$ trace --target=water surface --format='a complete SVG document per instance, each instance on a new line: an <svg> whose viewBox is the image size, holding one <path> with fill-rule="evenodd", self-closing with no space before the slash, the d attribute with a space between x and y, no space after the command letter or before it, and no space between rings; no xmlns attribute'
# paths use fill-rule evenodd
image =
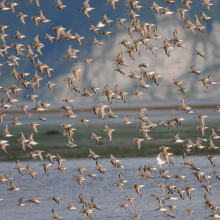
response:
<svg viewBox="0 0 220 220"><path fill-rule="evenodd" d="M164 219L162 212L154 211L158 208L157 201L152 199L152 194L161 196L167 198L156 185L157 183L172 184L182 189L187 183L191 186L197 188L192 193L192 197L191 201L185 194L185 200L182 200L177 193L173 194L180 199L173 201L169 201L165 200L166 205L170 204L174 204L178 206L178 213L171 212L179 219L190 219L185 209L190 208L194 210L193 214L195 219L201 220L211 215L210 209L205 210L203 194L206 193L211 201L218 205L220 204L220 189L219 179L210 178L212 186L210 195L200 186L207 183L203 180L200 184L195 178L188 166L179 164L183 161L181 156L174 156L173 161L175 165L170 167L165 164L165 169L170 171L169 175L172 176L178 174L186 175L186 182L176 178L160 179L158 169L155 178L145 179L137 177L139 173L138 169L141 164L143 167L149 163L156 163L155 157L121 158L121 163L127 167L120 169L116 168L111 164L106 162L107 158L99 160L106 169L105 175L93 170L96 168L95 162L92 158L80 159L67 159L63 164L67 169L68 176L60 171L54 170L58 163L49 168L49 177L45 174L42 166L38 166L42 163L40 160L20 161L24 167L28 163L33 170L38 172L36 181L31 176L26 174L22 177L14 168L16 165L16 161L4 162L0 162L0 173L10 172L15 181L16 186L22 189L18 191L8 191L9 185L1 184L0 193L0 197L6 200L0 204L3 215L0 218L9 220L20 219L35 220L49 219L52 215L51 210L54 209L64 219L86 219L80 212L82 204L77 203L80 192L88 203L93 196L97 204L101 206L102 211L95 210L95 216L91 219L132 219L132 214L137 213L142 215L141 219ZM188 156L188 160L192 162L198 167L200 167L202 172L212 176L214 171L220 172L219 167L220 164L217 158L215 169L208 160L204 160L205 156ZM88 177L83 181L84 189L81 188L77 182L73 180L73 175L81 175L73 169L78 167L83 167L87 169L85 173L91 171L98 174L96 180ZM23 201L26 201L30 195L36 195L37 199L41 201L39 205L28 203L23 207L16 206L19 198L23 197ZM112 185L118 180L118 176L120 172L127 181L124 185L125 194L117 187ZM142 197L137 194L134 189L129 187L133 184L143 184L146 186L141 189ZM135 203L136 209L132 207L128 201L123 199L127 196L132 196L136 198ZM79 209L76 210L69 210L65 209L69 201L74 201L74 205ZM53 200L48 199L53 196L60 196L60 204L56 204ZM127 203L130 212L118 206L119 203ZM48 161L45 158L43 163Z"/></svg>

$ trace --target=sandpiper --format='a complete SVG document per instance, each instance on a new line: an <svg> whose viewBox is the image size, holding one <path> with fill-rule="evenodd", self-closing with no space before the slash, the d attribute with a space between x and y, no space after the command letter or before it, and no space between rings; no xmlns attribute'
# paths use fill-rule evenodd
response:
<svg viewBox="0 0 220 220"><path fill-rule="evenodd" d="M109 114L108 113L107 117L112 118L117 118L119 116L114 115L114 114L111 109L111 107L108 108Z"/></svg>
<svg viewBox="0 0 220 220"><path fill-rule="evenodd" d="M168 216L174 218L175 218L175 215L172 214L166 211L165 211L163 216Z"/></svg>
<svg viewBox="0 0 220 220"><path fill-rule="evenodd" d="M204 58L205 58L205 55L204 54L206 53L198 50L196 50L196 52L192 55L198 55Z"/></svg>
<svg viewBox="0 0 220 220"><path fill-rule="evenodd" d="M49 158L47 159L51 162L50 163L54 164L53 158L54 158L58 157L49 153L48 153L44 156L47 158Z"/></svg>
<svg viewBox="0 0 220 220"><path fill-rule="evenodd" d="M164 152L167 152L168 149L170 149L170 147L165 146L161 146L158 148Z"/></svg>
<svg viewBox="0 0 220 220"><path fill-rule="evenodd" d="M179 8L176 10L180 12L180 15L183 21L185 21L185 12L188 11L190 11L184 8Z"/></svg>
<svg viewBox="0 0 220 220"><path fill-rule="evenodd" d="M59 201L60 197L50 197L50 200L54 200L58 205L59 203Z"/></svg>
<svg viewBox="0 0 220 220"><path fill-rule="evenodd" d="M77 201L77 203L81 203L88 204L83 198L82 192L79 196L79 201Z"/></svg>
<svg viewBox="0 0 220 220"><path fill-rule="evenodd" d="M33 152L31 152L26 155L29 156L33 158L33 159L37 159L36 155L37 156L38 155Z"/></svg>
<svg viewBox="0 0 220 220"><path fill-rule="evenodd" d="M0 176L0 182L1 182L6 185L9 185L4 181L8 181L7 180L1 173Z"/></svg>
<svg viewBox="0 0 220 220"><path fill-rule="evenodd" d="M210 195L211 193L210 189L212 186L207 184L203 184L203 185L199 187L202 188L206 189L206 190Z"/></svg>
<svg viewBox="0 0 220 220"><path fill-rule="evenodd" d="M99 94L97 90L101 88L96 87L95 85L91 85L88 89L92 90L98 97L99 95Z"/></svg>
<svg viewBox="0 0 220 220"><path fill-rule="evenodd" d="M94 211L92 205L93 204L88 204L87 206L83 205L82 210L81 208L80 213L84 214L85 217L89 217L91 220L91 214L92 212L94 216ZM89 207L89 209L87 208L85 207Z"/></svg>
<svg viewBox="0 0 220 220"><path fill-rule="evenodd" d="M55 169L55 170L59 170L63 172L65 174L66 174L68 173L64 170L68 168L61 165L58 165Z"/></svg>
<svg viewBox="0 0 220 220"><path fill-rule="evenodd" d="M193 210L191 209L186 209L186 210L189 214L192 219L193 219L193 215L192 214Z"/></svg>
<svg viewBox="0 0 220 220"><path fill-rule="evenodd" d="M185 191L181 189L177 188L175 190L176 193L179 193L180 197L184 200L185 196L184 198L184 193Z"/></svg>
<svg viewBox="0 0 220 220"><path fill-rule="evenodd" d="M113 20L108 19L107 15L105 14L104 13L102 23L106 23L107 24L111 27L110 21L111 22L113 22Z"/></svg>
<svg viewBox="0 0 220 220"><path fill-rule="evenodd" d="M155 49L159 49L157 47L151 46L147 46L146 50L147 49L149 49L153 54L154 55L157 57L157 55L155 51Z"/></svg>
<svg viewBox="0 0 220 220"><path fill-rule="evenodd" d="M93 60L94 59L85 58L80 61L82 61L86 63L91 66L93 65L89 62Z"/></svg>
<svg viewBox="0 0 220 220"><path fill-rule="evenodd" d="M86 15L89 19L90 17L88 13L88 12L94 10L95 8L90 7L89 2L88 4L89 1L88 0L84 2L83 1L84 7L83 7L78 10L84 13L84 15Z"/></svg>
<svg viewBox="0 0 220 220"><path fill-rule="evenodd" d="M134 208L136 208L135 203L134 205L134 200L136 200L136 198L130 196L126 196L125 199L129 201Z"/></svg>
<svg viewBox="0 0 220 220"><path fill-rule="evenodd" d="M8 125L6 125L6 127L4 129L4 133L1 135L4 137L11 137L15 135L11 135L8 130Z"/></svg>
<svg viewBox="0 0 220 220"><path fill-rule="evenodd" d="M134 184L130 187L134 188L139 196L142 197L142 195L140 189L140 188L146 186L144 185L138 184Z"/></svg>
<svg viewBox="0 0 220 220"><path fill-rule="evenodd" d="M10 145L7 143L4 143L0 144L3 151L5 151L6 155L8 152L6 149L7 145L8 146Z"/></svg>
<svg viewBox="0 0 220 220"><path fill-rule="evenodd" d="M92 134L91 139L95 139L96 141L96 142L100 143L99 139L103 137L97 135L94 133L90 131L91 136Z"/></svg>
<svg viewBox="0 0 220 220"><path fill-rule="evenodd" d="M191 199L191 192L192 190L196 190L196 189L187 184L183 189L185 189L189 198Z"/></svg>
<svg viewBox="0 0 220 220"><path fill-rule="evenodd" d="M99 34L98 30L101 30L97 27L95 27L92 23L90 27L88 30L93 31L97 34Z"/></svg>
<svg viewBox="0 0 220 220"><path fill-rule="evenodd" d="M16 168L23 177L23 171L21 170L26 169L25 167L21 166L20 162L17 158L17 162L15 163L17 163L17 167L14 168L15 170Z"/></svg>
<svg viewBox="0 0 220 220"><path fill-rule="evenodd" d="M19 204L18 202L17 206L25 206L27 204L23 203L22 198L23 200L23 197L19 199Z"/></svg>
<svg viewBox="0 0 220 220"><path fill-rule="evenodd" d="M209 116L206 115L198 115L194 117L199 119L202 126L206 126L205 125L204 119Z"/></svg>
<svg viewBox="0 0 220 220"><path fill-rule="evenodd" d="M90 45L103 45L103 43L101 43L97 40L96 35L93 39L93 43Z"/></svg>
<svg viewBox="0 0 220 220"><path fill-rule="evenodd" d="M172 142L175 143L181 143L185 141L179 138L179 133L175 135L174 136L174 140L170 141Z"/></svg>
<svg viewBox="0 0 220 220"><path fill-rule="evenodd" d="M195 175L196 179L201 183L201 181L202 175L205 173L198 171L196 171L191 174Z"/></svg>
<svg viewBox="0 0 220 220"><path fill-rule="evenodd" d="M135 13L134 10L130 10L130 13L126 16L130 16L133 20L136 20L136 17L141 15Z"/></svg>
<svg viewBox="0 0 220 220"><path fill-rule="evenodd" d="M12 179L10 184L11 188L7 189L13 191L17 191L21 189L22 188L18 188L15 184L14 179Z"/></svg>
<svg viewBox="0 0 220 220"><path fill-rule="evenodd" d="M206 22L208 22L209 19L212 19L212 17L208 17L204 12L202 9L201 14L202 16L199 18L202 19Z"/></svg>
<svg viewBox="0 0 220 220"><path fill-rule="evenodd" d="M118 206L122 207L129 211L130 211L127 207L129 206L126 204L122 204L121 202Z"/></svg>
<svg viewBox="0 0 220 220"><path fill-rule="evenodd" d="M187 165L191 165L192 163L188 161L188 160L185 153L183 155L183 162L180 164Z"/></svg>
<svg viewBox="0 0 220 220"><path fill-rule="evenodd" d="M186 93L188 90L182 86L179 86L181 87L177 90L183 92L183 93L187 98L188 96L188 94Z"/></svg>
<svg viewBox="0 0 220 220"><path fill-rule="evenodd" d="M39 205L39 201L40 202L42 201L37 200L35 195L31 195L29 200L27 200L27 202L31 202L36 204Z"/></svg>
<svg viewBox="0 0 220 220"><path fill-rule="evenodd" d="M168 205L166 206L172 210L172 211L177 212L179 212L176 210L177 206L173 205Z"/></svg>
<svg viewBox="0 0 220 220"><path fill-rule="evenodd" d="M72 202L68 202L68 207L67 205L66 209L72 209L70 210L77 209L73 204L74 201L70 201Z"/></svg>
<svg viewBox="0 0 220 220"><path fill-rule="evenodd" d="M123 121L119 124L128 124L133 123L127 119L127 115L124 115L123 117Z"/></svg>
<svg viewBox="0 0 220 220"><path fill-rule="evenodd" d="M31 122L26 125L30 125L37 134L38 132L38 131L36 127L36 126L40 124L33 122Z"/></svg>
<svg viewBox="0 0 220 220"><path fill-rule="evenodd" d="M53 215L49 218L58 219L62 220L62 217L57 214L54 209L52 209L52 213Z"/></svg>
<svg viewBox="0 0 220 220"><path fill-rule="evenodd" d="M19 18L23 24L26 24L24 18L28 16L29 15L22 14L24 13L19 12L16 16L16 17L20 17Z"/></svg>
<svg viewBox="0 0 220 220"><path fill-rule="evenodd" d="M112 163L112 165L116 166L117 163L121 161L121 160L116 159L111 153L110 155L110 159L107 160L107 162Z"/></svg>
<svg viewBox="0 0 220 220"><path fill-rule="evenodd" d="M13 122L9 123L12 125L20 125L24 124L20 122L17 120L21 117L15 117L14 119L13 117Z"/></svg>
<svg viewBox="0 0 220 220"><path fill-rule="evenodd" d="M168 171L169 173L170 171L164 169L159 171L161 175L158 177L161 178L169 179L171 176L167 175Z"/></svg>
<svg viewBox="0 0 220 220"><path fill-rule="evenodd" d="M186 181L185 178L187 176L179 175L181 174L177 174L173 176L173 178L177 178L182 180L185 181Z"/></svg>
<svg viewBox="0 0 220 220"><path fill-rule="evenodd" d="M139 214L133 214L133 216L132 220L140 220L140 216L142 215Z"/></svg>
<svg viewBox="0 0 220 220"><path fill-rule="evenodd" d="M145 99L140 95L145 94L139 91L140 90L135 90L132 94L136 95L138 98L143 99Z"/></svg>
<svg viewBox="0 0 220 220"><path fill-rule="evenodd" d="M119 178L118 182L123 182L124 183L129 181L125 180L121 173L119 173Z"/></svg>
<svg viewBox="0 0 220 220"><path fill-rule="evenodd" d="M115 186L119 187L119 189L123 192L125 192L123 188L122 187L124 184L117 182L112 185Z"/></svg>
<svg viewBox="0 0 220 220"><path fill-rule="evenodd" d="M207 127L206 127L202 125L201 126L197 126L196 129L199 129L202 137L203 139L205 135L205 129L209 128Z"/></svg>
<svg viewBox="0 0 220 220"><path fill-rule="evenodd" d="M92 157L94 160L99 160L97 158L101 156L96 154L90 149L88 149L89 153L88 157Z"/></svg>
<svg viewBox="0 0 220 220"><path fill-rule="evenodd" d="M52 21L50 20L45 18L41 9L39 12L39 21L37 22L44 23Z"/></svg>
<svg viewBox="0 0 220 220"><path fill-rule="evenodd" d="M100 171L103 175L105 172L105 170L108 170L102 166L98 160L96 160L96 165L98 166L94 169L98 171Z"/></svg>
<svg viewBox="0 0 220 220"><path fill-rule="evenodd" d="M190 11L191 9L191 8L189 4L193 2L189 0L181 0L180 2L184 3L186 6L187 7L188 7Z"/></svg>
<svg viewBox="0 0 220 220"><path fill-rule="evenodd" d="M154 211L166 212L168 210L159 200L158 203L159 208L158 208Z"/></svg>
<svg viewBox="0 0 220 220"><path fill-rule="evenodd" d="M211 138L209 138L209 145L208 149L211 149L216 150L220 148L216 146L215 146Z"/></svg>
<svg viewBox="0 0 220 220"><path fill-rule="evenodd" d="M212 215L211 215L208 217L215 218L220 218L220 215L214 211L212 211Z"/></svg>
<svg viewBox="0 0 220 220"><path fill-rule="evenodd" d="M32 177L33 178L36 180L38 179L36 178L35 174L39 174L38 173L32 170L28 164L27 163L27 168L28 172L27 170L26 174L30 174Z"/></svg>
<svg viewBox="0 0 220 220"><path fill-rule="evenodd" d="M154 11L159 14L160 14L159 8L160 9L164 8L162 7L157 5L156 2L153 1L152 4L153 6L148 9L156 10Z"/></svg>
<svg viewBox="0 0 220 220"><path fill-rule="evenodd" d="M125 28L124 22L125 20L128 20L123 18L118 18L115 21L123 27ZM109 1L109 0L106 0ZM113 1L115 1L113 0ZM111 1L112 1L112 0Z"/></svg>
<svg viewBox="0 0 220 220"><path fill-rule="evenodd" d="M176 12L170 11L168 7L165 8L164 7L162 12L160 12L160 15L170 15Z"/></svg>
<svg viewBox="0 0 220 220"><path fill-rule="evenodd" d="M67 5L63 5L61 1L62 0L56 0L57 3L58 4L53 7L56 8L57 8L63 11L65 10L62 8L67 7Z"/></svg>
<svg viewBox="0 0 220 220"><path fill-rule="evenodd" d="M79 146L74 143L75 142L70 141L73 139L69 140L71 139L67 139L67 143L66 146L70 147L74 147ZM70 136L70 135L69 134L69 136Z"/></svg>
<svg viewBox="0 0 220 220"><path fill-rule="evenodd" d="M79 173L85 177L85 175L83 171L88 169L81 167L77 167L75 170L79 172Z"/></svg>
<svg viewBox="0 0 220 220"><path fill-rule="evenodd" d="M197 15L195 14L194 18L195 20L195 29L197 29L201 32L204 33L203 29L206 29L206 27L201 25L200 21L199 20ZM201 56L201 55L200 54L200 56ZM204 58L205 58L205 57L204 56Z"/></svg>
<svg viewBox="0 0 220 220"><path fill-rule="evenodd" d="M67 160L65 159L64 159L57 153L56 152L56 156L55 160L58 161L58 165L62 165L62 162Z"/></svg>
<svg viewBox="0 0 220 220"><path fill-rule="evenodd" d="M39 115L38 117L38 121L39 120L46 122L47 118L43 117Z"/></svg>
<svg viewBox="0 0 220 220"><path fill-rule="evenodd" d="M210 155L206 155L206 158L204 159L208 159L213 166L215 167L215 164L214 159L216 159L216 157Z"/></svg>
<svg viewBox="0 0 220 220"><path fill-rule="evenodd" d="M209 0L202 0L204 1L201 5L201 6L205 6L208 10L210 10L210 6L214 6L214 4L209 2L211 1Z"/></svg>
<svg viewBox="0 0 220 220"><path fill-rule="evenodd" d="M217 135L213 127L211 130L211 136L210 134L209 138L214 139L219 139L220 137L220 136Z"/></svg>
<svg viewBox="0 0 220 220"><path fill-rule="evenodd" d="M39 166L43 166L44 168L44 170L47 176L49 176L49 171L48 170L49 166L50 166L54 165L51 163L43 163Z"/></svg>
<svg viewBox="0 0 220 220"><path fill-rule="evenodd" d="M184 28L187 28L195 34L196 34L195 30L193 30L197 27L189 20L187 21L187 25L184 26Z"/></svg>
<svg viewBox="0 0 220 220"><path fill-rule="evenodd" d="M86 174L88 175L87 176L91 177L92 178L96 179L96 176L97 174L90 172Z"/></svg>
<svg viewBox="0 0 220 220"><path fill-rule="evenodd" d="M116 130L111 128L108 128L110 127L104 129L101 131L107 132L107 135L110 142L112 142L112 132Z"/></svg>
<svg viewBox="0 0 220 220"><path fill-rule="evenodd" d="M156 159L157 159L157 160L156 164L161 168L163 168L163 164L167 162L161 159L161 153L159 153Z"/></svg>

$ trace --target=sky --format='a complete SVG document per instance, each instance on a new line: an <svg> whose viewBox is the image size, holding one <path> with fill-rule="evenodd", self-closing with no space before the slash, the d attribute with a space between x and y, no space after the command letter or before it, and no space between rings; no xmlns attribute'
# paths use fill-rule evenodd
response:
<svg viewBox="0 0 220 220"><path fill-rule="evenodd" d="M39 96L38 100L42 100L49 101L55 105L59 105L64 97L69 96L73 98L77 104L81 105L86 104L90 105L100 102L107 102L106 96L101 95L105 85L107 85L113 90L117 83L121 90L128 92L126 103L178 102L185 97L176 86L171 84L175 77L182 81L182 85L188 90L188 100L197 101L203 100L217 102L219 98L219 82L215 85L209 85L208 89L198 80L211 74L213 80L218 81L220 76L217 71L220 67L219 62L220 54L219 50L220 40L219 36L220 26L218 13L219 7L219 1L212 1L215 5L210 11L201 5L203 1L195 1L191 4L192 10L186 11L186 20L191 20L194 24L194 15L196 14L200 17L201 10L213 18L206 22L201 20L201 24L206 26L206 30L202 33L197 30L195 34L183 27L187 24L180 18L180 13L175 10L178 8L187 8L183 3L176 2L172 5L159 1L156 3L160 6L167 7L174 12L172 15L159 15L153 10L149 10L153 3L144 1L139 3L142 7L140 12L136 10L139 20L155 24L158 34L163 37L160 39L151 39L148 44L150 46L162 47L164 40L172 38L175 28L187 49L177 48L172 49L168 58L163 49L158 49L156 58L142 43L140 46L140 56L134 55L134 61L130 58L124 46L117 44L123 39L136 40L141 37L139 33L133 33L133 39L130 38L126 29L116 23L115 18L126 18L125 27L130 26L130 18L128 15L131 10L129 4L121 0L115 3L116 11L112 8L109 2L92 0L88 3L95 9L89 12L90 18L86 17L79 9L83 6L83 1L61 1L66 6L63 11L53 7L56 5L56 1L40 2L40 8L34 2L31 4L26 0L15 7L16 12L14 14L11 10L1 11L0 16L2 25L10 26L4 31L7 35L5 38L7 46L15 42L23 43L24 55L27 55L27 44L31 45L34 41L34 37L39 34L39 41L45 45L41 50L43 55L39 55L34 48L33 50L42 63L46 64L53 69L51 79L45 74L43 75L34 67L29 58L20 55L18 60L19 66L15 66L18 73L24 72L29 74L26 79L31 80L35 71L37 71L39 76L43 78L40 82L41 87L36 89ZM127 78L131 71L139 72L139 63L146 63L150 65L147 69L161 75L159 87L151 80L144 81L152 87L148 89L134 87L140 84L138 80ZM66 31L71 30L72 36L76 33L86 38L82 40L82 46L79 45L76 40L68 40L60 39L58 43L55 38L52 45L48 40L44 39L46 33L55 36L55 32L51 28L62 25ZM0 86L8 88L17 83L13 76L8 76L12 71L12 66L1 66ZM113 20L112 27L107 25L100 29L99 33L104 30L112 32L110 38L102 34L97 34L88 30L91 24L95 25L102 20L105 13L110 20ZM69 71L75 68L81 68L80 81L75 81L80 88L81 92L79 94L74 91L70 91L67 82L63 80L67 77L75 77ZM117 68L113 60L121 51L128 67L123 67L125 70L125 75L113 70ZM82 97L84 86L90 87L94 83L99 89L100 96ZM38 28L32 20L28 18L32 16L38 16L40 10L42 10L45 17L51 21L47 23L40 23ZM77 62L73 59L63 59L70 44L75 49L80 50L77 54ZM22 85L18 84L22 89L19 93L19 100L28 103L29 99L23 96L34 92L30 89L25 89ZM131 93L138 88L143 94L144 100L139 99ZM201 75L189 74L192 65L195 65L197 69L201 71ZM11 38L14 36L17 29L27 37L20 39ZM27 14L24 25L16 15L20 12ZM192 54L197 50L205 51L206 59ZM49 80L55 84L53 94L45 85ZM101 46L91 46L94 35L103 45ZM91 66L81 61L84 57L93 59ZM0 63L4 63L8 60L8 56L4 54L4 57L0 57ZM114 100L112 104L119 105L123 105L122 101ZM10 48L8 50L9 55L16 55L15 51ZM5 94L1 91L0 98L6 98Z"/></svg>

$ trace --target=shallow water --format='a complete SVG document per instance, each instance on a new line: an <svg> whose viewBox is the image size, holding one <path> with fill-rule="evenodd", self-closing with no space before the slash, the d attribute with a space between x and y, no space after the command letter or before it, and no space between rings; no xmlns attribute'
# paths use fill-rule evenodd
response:
<svg viewBox="0 0 220 220"><path fill-rule="evenodd" d="M60 171L54 170L57 163L53 166L49 168L49 177L45 174L42 166L38 166L43 162L38 160L20 161L24 167L28 163L33 170L38 172L36 181L29 175L25 174L22 176L13 168L17 165L15 161L0 163L0 173L10 172L15 181L16 186L22 189L18 191L8 191L9 185L1 184L0 193L0 198L4 198L5 202L0 204L2 214L0 219L10 220L19 219L35 220L49 219L52 215L51 210L54 209L64 219L87 219L79 212L83 205L76 202L81 192L88 203L93 196L97 204L101 206L102 211L95 210L95 216L91 219L132 219L132 214L137 213L141 215L141 219L164 219L163 214L164 213L153 211L158 208L157 201L152 199L152 194L166 197L156 185L157 183L172 184L182 189L187 183L191 186L197 188L192 193L192 199L190 200L185 193L185 200L182 200L177 193L174 193L179 199L175 201L169 201L165 200L165 205L174 204L178 206L178 213L171 211L178 219L191 219L185 209L190 208L194 210L193 214L194 218L200 220L211 215L210 209L205 210L204 201L204 192L208 195L209 199L217 205L220 205L220 185L218 179L211 178L212 187L210 196L203 188L198 188L203 184L207 184L203 179L201 184L195 178L188 166L179 164L183 161L181 156L174 156L173 161L175 165L170 167L165 164L165 169L170 171L169 175L172 176L178 174L186 175L186 182L176 178L160 179L158 169L155 178L145 179L137 177L139 173L138 169L141 164L143 167L149 163L155 163L157 159L148 157L134 158L121 158L121 164L127 167L120 169L116 168L111 164L106 162L107 158L100 160L101 164L107 169L104 175L95 170L96 165L94 160L90 158L82 159L68 159L62 163L67 167L68 176ZM215 169L208 160L204 160L205 156L188 156L188 160L201 168L201 171L212 176L214 171L220 172L219 167L220 163L217 158ZM81 175L73 169L78 167L83 167L87 169L85 173L91 171L98 174L96 180L88 177L83 181L84 189L81 188L77 182L73 180L73 175ZM123 185L125 192L124 194L118 187L112 185L118 180L118 176L120 172L128 182ZM141 188L142 198L137 194L133 188L128 188L133 184L138 184L145 184L145 187ZM40 205L25 202L31 195L36 195L36 198L41 201ZM135 196L135 201L136 209L132 207L128 201L123 199L127 196ZM74 201L74 205L79 209L73 210L69 210L65 209L69 201ZM15 206L21 196L26 204L24 207ZM60 196L60 204L56 204L53 200L48 199L52 196ZM130 212L118 206L119 203L127 203ZM44 162L48 162L45 158Z"/></svg>

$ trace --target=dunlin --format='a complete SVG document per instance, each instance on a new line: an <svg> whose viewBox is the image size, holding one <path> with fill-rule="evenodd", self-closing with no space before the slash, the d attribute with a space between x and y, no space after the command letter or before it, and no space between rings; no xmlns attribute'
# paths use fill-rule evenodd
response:
<svg viewBox="0 0 220 220"><path fill-rule="evenodd" d="M68 207L67 205L66 209L72 209L70 210L77 209L73 204L74 201L70 201L72 202L68 202Z"/></svg>
<svg viewBox="0 0 220 220"><path fill-rule="evenodd" d="M192 219L193 219L193 215L192 214L193 210L191 209L186 209L186 210L189 214Z"/></svg>
<svg viewBox="0 0 220 220"><path fill-rule="evenodd" d="M142 197L141 190L140 192L140 188L144 187L145 185L138 184L134 184L130 187L134 188L139 196Z"/></svg>
<svg viewBox="0 0 220 220"><path fill-rule="evenodd" d="M39 166L43 166L44 168L44 170L47 176L49 176L49 171L48 170L49 166L50 166L54 165L51 163L43 163Z"/></svg>
<svg viewBox="0 0 220 220"><path fill-rule="evenodd" d="M52 213L53 215L49 218L58 219L62 220L62 217L57 214L54 209L52 209Z"/></svg>
<svg viewBox="0 0 220 220"><path fill-rule="evenodd" d="M27 204L23 203L22 198L23 200L23 197L19 199L19 204L18 202L17 206L25 206Z"/></svg>
<svg viewBox="0 0 220 220"><path fill-rule="evenodd" d="M39 201L40 202L42 201L37 200L35 195L31 195L30 197L31 198L26 201L28 202L32 203L31 202L36 204L39 205Z"/></svg>
<svg viewBox="0 0 220 220"><path fill-rule="evenodd" d="M191 192L192 190L196 190L196 189L187 184L183 189L185 189L189 198L191 199Z"/></svg>

